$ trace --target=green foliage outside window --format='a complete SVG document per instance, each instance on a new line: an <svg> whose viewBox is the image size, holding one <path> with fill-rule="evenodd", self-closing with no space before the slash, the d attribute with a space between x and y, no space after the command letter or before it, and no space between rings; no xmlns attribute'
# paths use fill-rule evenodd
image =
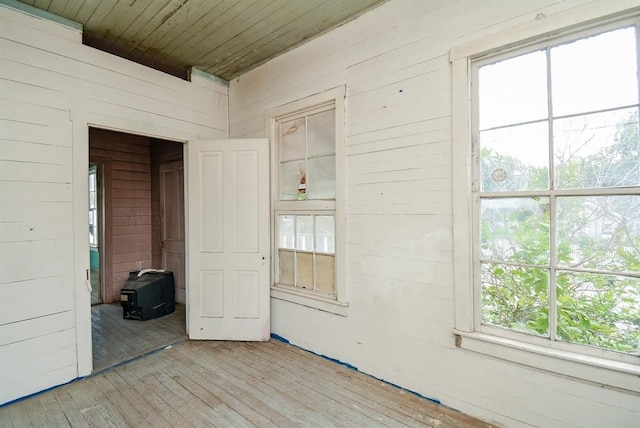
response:
<svg viewBox="0 0 640 428"><path fill-rule="evenodd" d="M559 196L555 199L555 235L551 225L550 197L542 191L539 195L481 198L480 237L482 323L516 330L544 337L549 337L550 304L549 297L555 292L556 329L555 336L558 340L636 354L640 348L640 278L633 275L640 272L640 194L602 194ZM638 137L638 110L634 111L618 123L613 142L590 154L577 156L554 153L556 175L555 180L564 189L587 189L636 187L640 186L640 141ZM505 186L513 186L513 190L526 189L549 189L548 168L529 165L518 159L504 155L486 147L481 149L481 186L485 189L495 188L496 182L490 175L497 168L519 172L518 177L505 181ZM551 241L555 239L555 251L552 255ZM554 282L555 290L549 289Z"/></svg>

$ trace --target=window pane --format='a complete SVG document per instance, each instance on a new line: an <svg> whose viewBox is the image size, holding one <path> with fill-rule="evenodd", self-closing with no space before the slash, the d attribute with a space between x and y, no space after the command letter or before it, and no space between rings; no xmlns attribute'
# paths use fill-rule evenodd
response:
<svg viewBox="0 0 640 428"><path fill-rule="evenodd" d="M551 49L551 74L553 93L553 111L555 116L565 115L624 106L638 103L638 95L636 71L636 60L635 33L634 27L613 31L584 39Z"/></svg>
<svg viewBox="0 0 640 428"><path fill-rule="evenodd" d="M331 254L335 253L335 233L334 216L316 216L316 251L318 252Z"/></svg>
<svg viewBox="0 0 640 428"><path fill-rule="evenodd" d="M544 269L538 269L483 263L481 271L482 281L482 323L513 329L537 335L548 336L548 271Z"/></svg>
<svg viewBox="0 0 640 428"><path fill-rule="evenodd" d="M481 191L504 191L541 190L549 188L548 178L549 146L548 124L546 121L536 123L499 129L480 133L481 176Z"/></svg>
<svg viewBox="0 0 640 428"><path fill-rule="evenodd" d="M296 217L296 250L307 251L312 252L314 247L314 216L309 215L301 216Z"/></svg>
<svg viewBox="0 0 640 428"><path fill-rule="evenodd" d="M544 51L538 51L482 67L479 71L479 117L481 130L503 125L513 124L538 120L547 117L548 107L547 103L546 56Z"/></svg>
<svg viewBox="0 0 640 428"><path fill-rule="evenodd" d="M527 264L549 266L549 244L550 240L549 229L549 198L496 198L496 199L481 199L481 258L485 260L519 262Z"/></svg>
<svg viewBox="0 0 640 428"><path fill-rule="evenodd" d="M557 208L558 224L557 229L558 265L578 268L599 269L613 271L640 271L640 196L621 196L558 197Z"/></svg>
<svg viewBox="0 0 640 428"><path fill-rule="evenodd" d="M635 278L587 273L562 272L558 274L557 284L558 312L557 336L560 340L625 352L637 352L640 346L640 280Z"/></svg>
<svg viewBox="0 0 640 428"><path fill-rule="evenodd" d="M280 161L283 162L291 160L298 160L305 159L306 154L306 150L305 146L306 142L306 137L305 118L301 118L295 120L284 122L280 124Z"/></svg>
<svg viewBox="0 0 640 428"><path fill-rule="evenodd" d="M280 215L279 218L279 224L278 228L279 234L279 248L294 249L295 247L295 235L294 222L295 216L291 215Z"/></svg>
<svg viewBox="0 0 640 428"><path fill-rule="evenodd" d="M280 200L296 200L298 195L298 188L300 184L301 178L305 171L305 161L292 161L290 162L280 164Z"/></svg>
<svg viewBox="0 0 640 428"><path fill-rule="evenodd" d="M638 139L638 108L631 108L558 120L554 121L554 143L556 174L556 181L558 188L594 188L640 186L640 143Z"/></svg>
<svg viewBox="0 0 640 428"><path fill-rule="evenodd" d="M294 286L294 255L293 251L279 250L279 283Z"/></svg>
<svg viewBox="0 0 640 428"><path fill-rule="evenodd" d="M327 292L335 295L335 257L326 255L316 255L316 268L317 284L316 288L321 291Z"/></svg>
<svg viewBox="0 0 640 428"><path fill-rule="evenodd" d="M325 157L308 160L308 166L309 168L306 185L307 199L335 199L335 156L331 156L329 157Z"/></svg>
<svg viewBox="0 0 640 428"><path fill-rule="evenodd" d="M308 156L313 157L321 155L331 155L335 153L335 110L333 109L312 115L308 117Z"/></svg>
<svg viewBox="0 0 640 428"><path fill-rule="evenodd" d="M301 253L296 253L297 265L297 277L296 286L303 288L313 289L313 280L314 276L313 269L313 254L307 253Z"/></svg>

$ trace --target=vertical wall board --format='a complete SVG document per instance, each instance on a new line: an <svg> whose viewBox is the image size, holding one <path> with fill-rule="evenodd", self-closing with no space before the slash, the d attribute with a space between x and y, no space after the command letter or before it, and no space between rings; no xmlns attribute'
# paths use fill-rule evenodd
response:
<svg viewBox="0 0 640 428"><path fill-rule="evenodd" d="M87 180L89 127L105 128L151 137L188 141L200 138L227 138L227 87L215 82L191 83L82 45L80 32L0 5L0 145L0 250L0 291L7 300L21 302L0 313L0 327L5 341L0 346L0 404L91 373L91 326L89 293L86 284L86 271L89 267L87 231ZM150 181L133 180L139 174L149 174L149 148L131 150L133 146L125 142L105 148L119 153L113 160L114 188L122 194L113 200L123 216L113 222L119 236L149 235L151 230L150 197L140 198L139 190L149 193ZM122 269L130 269L129 255L149 266L151 259L151 239L143 238L134 245L130 254L123 251L119 261ZM130 224L131 215L148 217Z"/></svg>
<svg viewBox="0 0 640 428"><path fill-rule="evenodd" d="M264 113L272 109L340 85L346 85L345 113L346 241L346 269L349 306L346 318L272 297L272 331L304 348L347 362L366 372L447 404L464 412L507 426L635 426L640 418L638 395L595 385L456 348L453 331L456 315L454 284L455 277L453 201L452 88L452 70L449 60L450 49L499 32L508 33L523 25L533 28L556 16L589 16L588 20L616 10L607 0L542 0L534 2L419 0L392 0L360 17L229 82L230 135L234 138L259 137L265 134ZM638 6L637 2L622 0L616 6L620 11ZM567 26L580 22L566 18Z"/></svg>

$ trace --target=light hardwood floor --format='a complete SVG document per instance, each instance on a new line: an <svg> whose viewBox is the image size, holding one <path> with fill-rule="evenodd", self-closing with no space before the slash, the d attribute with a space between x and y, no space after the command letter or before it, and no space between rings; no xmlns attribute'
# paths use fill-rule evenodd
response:
<svg viewBox="0 0 640 428"><path fill-rule="evenodd" d="M183 340L187 338L185 325L185 306L181 304L176 305L174 313L155 319L144 321L123 319L122 307L117 303L115 304L103 304L92 307L92 333L93 355L93 369L94 373L104 369Z"/></svg>
<svg viewBox="0 0 640 428"><path fill-rule="evenodd" d="M174 314L146 322L123 320L119 305L102 305L94 308L94 317L102 317L94 327L108 335L101 338L108 349L94 351L98 356L103 352L102 364L119 362L148 352L149 348L160 349L111 368L102 370L91 376L0 408L0 427L94 426L99 427L339 427L486 427L490 425L462 414L339 364L280 341L260 342L234 342L188 341L184 333L184 306L180 305Z"/></svg>

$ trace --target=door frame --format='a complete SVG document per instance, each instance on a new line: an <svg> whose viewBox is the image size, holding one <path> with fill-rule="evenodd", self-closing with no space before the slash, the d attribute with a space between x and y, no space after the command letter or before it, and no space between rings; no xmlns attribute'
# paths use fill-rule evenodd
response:
<svg viewBox="0 0 640 428"><path fill-rule="evenodd" d="M112 280L106 281L107 278L112 278L113 263L112 244L111 205L107 206L106 201L111 201L111 186L112 160L110 159L97 156L89 156L89 165L94 164L98 166L99 193L99 228L98 232L99 238L99 247L100 285L100 298L102 303L111 303L111 299L105 299L106 283L111 287Z"/></svg>
<svg viewBox="0 0 640 428"><path fill-rule="evenodd" d="M87 250L88 210L88 193L87 166L89 162L89 128L91 127L173 141L183 143L184 160L188 141L204 138L195 133L178 129L164 127L159 125L93 113L71 110L70 114L72 137L72 185L74 269L75 319L77 362L77 377L82 377L91 374L93 370L90 292L87 283L87 273L89 269L89 254ZM213 135L205 137L212 139L227 138L223 135ZM188 231L188 220L185 218L185 227ZM185 175L189 164L185 162ZM186 327L188 333L188 322Z"/></svg>

